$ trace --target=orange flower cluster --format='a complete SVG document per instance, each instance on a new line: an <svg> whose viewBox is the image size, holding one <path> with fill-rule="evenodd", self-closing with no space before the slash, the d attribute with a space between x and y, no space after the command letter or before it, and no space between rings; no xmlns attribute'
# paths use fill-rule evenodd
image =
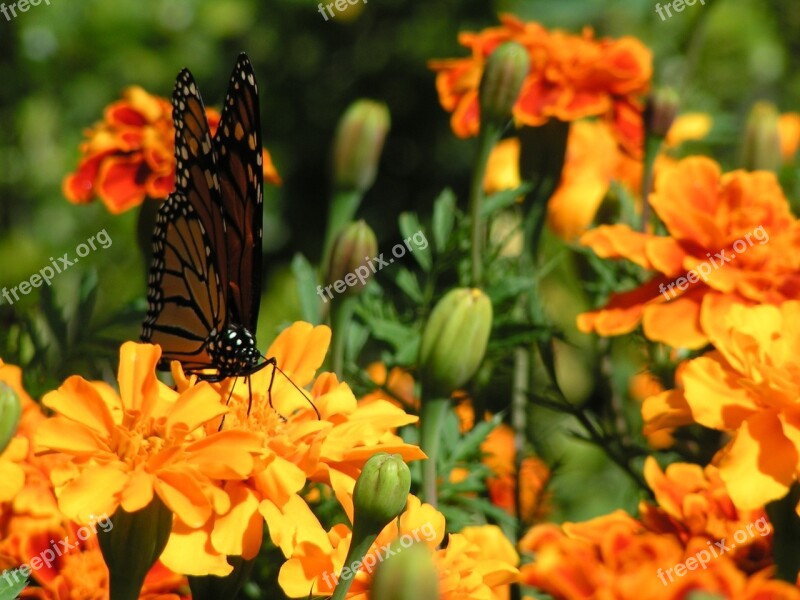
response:
<svg viewBox="0 0 800 600"><path fill-rule="evenodd" d="M439 548L444 539L445 517L431 506L420 502L415 496L409 496L406 508L399 518L385 527L373 544L359 567L347 596L348 600L368 600L375 568L386 558L385 547L399 540L406 548L405 541L422 544L429 550L433 564L439 576L439 597L443 600L476 600L508 597L509 584L517 581L519 573L516 567L520 558L499 527L489 525L464 528L460 533L449 534L445 548ZM281 568L279 581L288 597L306 597L310 594L331 594L343 567L351 537L349 527L338 524L327 532L307 507L305 511L295 511L292 530L288 537L282 537L281 548L288 559ZM348 514L352 523L353 512L351 507Z"/></svg>
<svg viewBox="0 0 800 600"><path fill-rule="evenodd" d="M520 568L523 583L550 594L558 600L622 600L644 598L685 599L690 592L702 592L740 599L779 598L787 600L800 598L800 590L792 585L771 579L771 527L762 510L739 512L733 506L715 469L680 463L671 465L664 474L652 457L646 461L645 476L656 496L657 506L644 502L640 505L641 519L636 520L621 510L583 523L548 524L536 526L520 542L521 550L535 553L535 561Z"/></svg>
<svg viewBox="0 0 800 600"><path fill-rule="evenodd" d="M726 310L726 318L713 321L707 333L716 350L681 365L677 379L679 387L651 397L642 405L646 432L693 423L731 433L733 437L715 458L734 504L741 509L755 509L770 501L784 496L800 472L800 422L795 414L800 391L796 374L800 373L800 330L798 326L800 302L792 301L779 306L733 306ZM715 309L715 303L709 303L708 310Z"/></svg>
<svg viewBox="0 0 800 600"><path fill-rule="evenodd" d="M106 107L103 121L86 133L87 140L81 145L80 151L83 157L76 172L69 175L63 181L63 192L69 201L80 204L91 202L97 196L112 214L119 214L137 206L146 198L165 199L174 190L175 170L174 147L174 128L172 118L172 105L168 100L148 93L137 85L124 91L122 99ZM266 181L279 185L280 178L272 163L270 155L264 149L264 176ZM214 109L206 109L212 136L216 131L221 116Z"/></svg>
<svg viewBox="0 0 800 600"><path fill-rule="evenodd" d="M510 41L518 42L529 51L530 69L513 111L517 125L540 126L550 119L573 121L591 116L602 116L612 125L617 139L624 149L635 155L642 147L643 132L639 97L647 91L652 72L650 51L638 40L627 36L617 40L606 38L595 40L591 29L586 28L580 36L557 30L549 31L535 22L524 23L512 15L501 15L501 26L489 28L477 33L460 33L459 42L471 51L471 57L430 61L429 66L437 72L436 85L441 105L452 114L451 127L458 137L474 136L479 130L480 112L478 98L478 87L487 58L500 44Z"/></svg>
<svg viewBox="0 0 800 600"><path fill-rule="evenodd" d="M81 526L60 511L51 477L68 462L63 455L35 456L32 447L36 430L48 421L39 407L22 388L20 368L0 363L0 381L13 389L22 403L23 413L17 433L0 457L0 478L4 483L0 488L0 567L9 582L25 575L16 570L21 565L31 566L30 577L37 587L28 587L22 593L21 598L37 598L41 600L57 600L65 598L80 598L90 600L104 600L108 598L109 576L98 545L96 534L105 532L111 524L106 515L96 512L97 518L90 520L91 527ZM147 577L140 597L147 600L188 598L187 578L173 573L157 562Z"/></svg>
<svg viewBox="0 0 800 600"><path fill-rule="evenodd" d="M659 274L637 289L614 295L603 309L578 315L579 330L607 336L628 333L642 323L645 337L674 347L699 348L708 343L710 330L723 320L729 305L762 303L777 304L800 297L800 223L794 217L774 173L736 171L724 174L712 159L691 156L657 173L655 190L649 201L668 232L667 236L641 233L621 224L597 227L583 235L580 241L604 258L624 258ZM685 284L690 270L696 278L688 287L679 288L676 283L682 276Z"/></svg>

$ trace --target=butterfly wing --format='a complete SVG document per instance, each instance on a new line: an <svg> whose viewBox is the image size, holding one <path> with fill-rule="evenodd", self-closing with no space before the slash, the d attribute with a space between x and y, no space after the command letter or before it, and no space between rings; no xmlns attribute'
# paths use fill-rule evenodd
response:
<svg viewBox="0 0 800 600"><path fill-rule="evenodd" d="M222 280L226 283L229 321L243 326L255 333L260 302L263 223L263 160L257 85L251 64L246 54L241 54L233 71L222 111L220 123L214 139L225 228L224 243L226 250L226 276ZM222 240L214 239L215 245L223 244Z"/></svg>
<svg viewBox="0 0 800 600"><path fill-rule="evenodd" d="M169 368L169 361L180 360L187 371L217 367L204 344L210 333L224 329L226 318L227 259L224 238L225 225L223 219L216 157L202 100L191 73L185 69L177 77L173 98L173 120L175 128L176 190L159 209L153 240L153 261L151 265L148 296L149 308L141 336L142 340L160 344L162 348L161 368Z"/></svg>
<svg viewBox="0 0 800 600"><path fill-rule="evenodd" d="M223 325L225 296L211 253L210 240L200 217L193 206L181 192L175 192L159 208L153 239L154 254L150 272L148 297L149 311L143 327L142 340L161 345L162 351L161 368L169 368L170 361L177 360L181 362L185 371L190 372L216 367L206 345L208 333L216 328L218 332Z"/></svg>

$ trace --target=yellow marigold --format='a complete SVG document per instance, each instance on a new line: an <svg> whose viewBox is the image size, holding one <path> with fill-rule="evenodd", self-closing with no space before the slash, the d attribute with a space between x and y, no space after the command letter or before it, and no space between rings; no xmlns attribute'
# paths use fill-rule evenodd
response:
<svg viewBox="0 0 800 600"><path fill-rule="evenodd" d="M445 525L444 517L430 505L421 503L415 496L409 496L407 507L400 517L386 526L370 549L359 567L347 596L348 600L368 600L375 568L386 556L387 545L397 540L422 543L430 549L432 561L439 574L440 597L444 600L506 598L509 584L517 580L518 554L497 526L470 527L459 533L450 534L446 548L437 549L444 539ZM282 548L288 559L281 568L279 582L289 597L306 597L310 594L331 594L343 567L350 541L350 531L346 526L338 525L326 532L311 512L298 511L300 515L286 544ZM352 518L352 510L347 513Z"/></svg>
<svg viewBox="0 0 800 600"><path fill-rule="evenodd" d="M82 158L76 172L68 175L63 182L63 192L70 202L83 204L99 197L112 214L118 214L137 206L147 197L154 199L164 199L174 190L175 170L174 147L174 128L172 118L172 105L169 100L150 94L140 87L134 86L124 90L122 99L106 107L103 121L85 133L87 140L79 147ZM264 176L266 181L279 184L280 178L272 163L270 155L264 150ZM205 109L212 136L216 131L221 117L214 109Z"/></svg>
<svg viewBox="0 0 800 600"><path fill-rule="evenodd" d="M70 462L52 473L60 509L69 518L79 523L85 522L93 515L111 515L120 507L129 513L142 509L157 495L182 523L190 527L200 527L211 517L213 504L220 501L216 480L245 479L254 468L254 456L262 447L258 435L239 431L224 431L206 435L204 424L217 420L226 410L215 390L205 381L179 395L157 379L155 371L161 352L159 346L126 342L120 349L119 394L105 382L90 382L78 376L69 377L59 389L45 395L42 403L56 414L38 426L35 438L38 453L56 452L70 457Z"/></svg>
<svg viewBox="0 0 800 600"><path fill-rule="evenodd" d="M729 300L719 300L703 306L705 311L723 310L727 318L714 320L707 333L716 350L682 365L679 387L648 399L642 408L647 430L695 422L710 428L729 432L734 436L716 457L720 475L738 509L755 510L771 500L784 496L796 478L800 464L800 426L794 408L800 393L796 374L800 373L800 361L798 357L800 302L792 301L779 306L725 306Z"/></svg>
<svg viewBox="0 0 800 600"><path fill-rule="evenodd" d="M284 533L297 517L297 507L305 504L298 494L308 481L332 485L340 502L353 503L349 496L364 462L376 452L398 453L407 461L426 458L418 447L407 444L393 431L419 419L381 398L359 407L350 388L332 373L315 374L322 364L330 342L330 328L298 322L281 332L266 354L275 358L286 377L276 374L271 393L274 408L270 406L267 393L273 373L268 367L251 376L249 383L239 378L230 394L230 380L217 384L217 399L230 397L223 432L249 432L261 440L259 456L250 477L223 485L231 503L218 510L202 529L184 528L172 536L161 558L167 566L179 572L194 574L202 570L223 576L230 570L224 555L255 556L261 546L264 520L275 543L280 546ZM182 375L178 363L174 363L174 373L179 389L191 390L197 386ZM301 388L313 385L307 399L292 383Z"/></svg>
<svg viewBox="0 0 800 600"><path fill-rule="evenodd" d="M379 399L385 400L401 408L419 410L420 402L415 393L415 381L412 375L399 367L393 367L387 376L387 367L382 362L373 362L366 369L369 378L379 388L365 395L359 400L359 404L367 404Z"/></svg>
<svg viewBox="0 0 800 600"><path fill-rule="evenodd" d="M800 228L773 173L736 171L723 175L718 165L709 158L691 157L659 172L650 203L667 229L667 237L637 232L624 225L601 226L584 234L580 240L603 258L624 258L659 274L638 288L614 295L603 309L578 315L579 330L607 336L628 333L642 323L644 332L649 339L677 347L698 348L708 343L708 330L725 315L705 308L706 303L726 296L730 304L780 303L800 296L800 254L797 250Z"/></svg>
<svg viewBox="0 0 800 600"><path fill-rule="evenodd" d="M549 31L536 22L525 23L511 15L500 16L502 26L485 29L477 33L465 32L460 34L458 42L472 51L469 58L430 61L429 66L437 72L436 85L440 101L444 109L452 113L451 123L454 133L460 137L474 136L479 130L478 88L487 57L503 42L516 41L528 50L531 68L513 110L516 123L535 126L554 118L563 121L572 121L591 116L604 116L613 126L617 139L630 152L639 151L642 141L642 123L639 97L647 91L652 71L650 51L640 42L632 37L595 39L591 29L586 27L580 36L557 30Z"/></svg>
<svg viewBox="0 0 800 600"><path fill-rule="evenodd" d="M641 403L648 398L664 391L662 384L653 374L647 371L643 371L634 375L629 382L629 394L634 401ZM658 449L665 449L671 447L675 442L673 437L671 428L646 433L646 438L651 447Z"/></svg>

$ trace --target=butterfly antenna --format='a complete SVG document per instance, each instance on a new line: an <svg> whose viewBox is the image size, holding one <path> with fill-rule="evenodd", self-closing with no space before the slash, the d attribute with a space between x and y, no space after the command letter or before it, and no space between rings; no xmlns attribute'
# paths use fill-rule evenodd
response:
<svg viewBox="0 0 800 600"><path fill-rule="evenodd" d="M312 407L316 415L318 420L321 420L321 415L316 407L306 394L306 392L296 385L289 376L285 374L278 366L275 357L267 358L263 357L265 361L264 365L271 365L273 369L268 389L269 406L275 411L272 400L272 388L274 381L276 371L280 372L284 377L304 398Z"/></svg>

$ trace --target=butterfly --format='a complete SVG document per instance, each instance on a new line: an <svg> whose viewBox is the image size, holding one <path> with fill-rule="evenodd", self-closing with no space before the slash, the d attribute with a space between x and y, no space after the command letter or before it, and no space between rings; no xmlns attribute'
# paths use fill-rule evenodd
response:
<svg viewBox="0 0 800 600"><path fill-rule="evenodd" d="M175 134L176 180L174 191L158 210L153 236L153 254L148 283L148 312L142 327L141 340L161 345L162 353L158 368L168 370L171 361L180 361L186 374L195 374L208 381L220 381L229 377L248 376L268 365L277 367L275 358L264 358L256 347L255 332L260 304L263 222L263 161L257 84L249 58L244 53L239 55L231 77L217 131L212 138L202 99L194 78L188 69L183 69L177 77L172 99Z"/></svg>

